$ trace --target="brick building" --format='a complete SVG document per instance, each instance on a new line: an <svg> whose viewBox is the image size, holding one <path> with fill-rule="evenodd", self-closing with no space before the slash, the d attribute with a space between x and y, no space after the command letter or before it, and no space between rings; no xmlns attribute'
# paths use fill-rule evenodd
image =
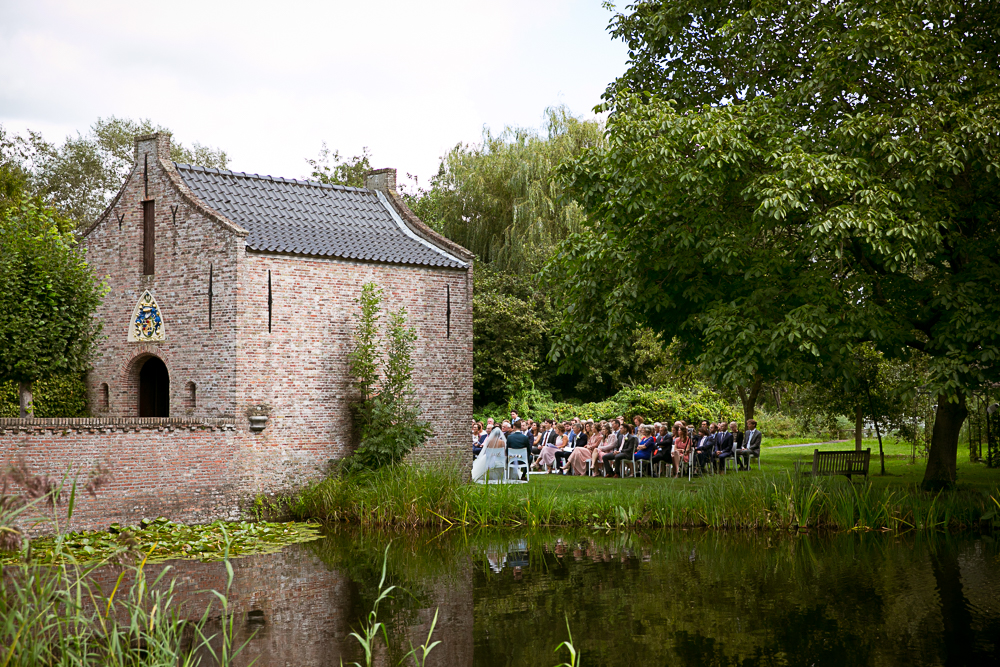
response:
<svg viewBox="0 0 1000 667"><path fill-rule="evenodd" d="M362 189L204 168L170 162L169 135L163 133L137 138L134 167L112 205L83 235L89 265L110 288L97 315L103 322L103 338L87 380L92 420L1 420L0 455L26 455L47 470L72 462L81 467L100 462L129 475L144 498L128 514L205 518L231 513L236 497L294 487L351 450L347 350L362 283L373 280L383 288L387 308L405 307L416 331L414 380L421 405L436 434L415 456L465 462L472 411L472 254L426 227L405 205L395 191L395 169L373 171Z"/></svg>

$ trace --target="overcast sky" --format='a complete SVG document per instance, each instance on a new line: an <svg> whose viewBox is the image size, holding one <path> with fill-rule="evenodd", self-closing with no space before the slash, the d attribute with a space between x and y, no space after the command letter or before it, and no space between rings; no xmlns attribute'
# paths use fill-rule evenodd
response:
<svg viewBox="0 0 1000 667"><path fill-rule="evenodd" d="M375 167L394 167L420 176L422 185L436 171L440 156L457 143L477 141L485 125L496 130L510 124L540 128L545 107L565 103L575 114L589 116L605 86L625 69L626 49L605 31L611 14L596 0L515 0L315 2L188 2L0 0L0 121L9 131L40 130L50 142L85 129L99 117L147 118L172 130L176 139L189 144L194 141L227 150L234 170L293 177L305 176L309 170L303 159L316 156L323 140L346 156L369 146Z"/></svg>

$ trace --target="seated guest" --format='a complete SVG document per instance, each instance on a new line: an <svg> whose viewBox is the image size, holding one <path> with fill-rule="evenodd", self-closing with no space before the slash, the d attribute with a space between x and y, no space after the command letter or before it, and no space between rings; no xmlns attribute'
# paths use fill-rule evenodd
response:
<svg viewBox="0 0 1000 667"><path fill-rule="evenodd" d="M698 469L703 469L710 460L713 447L714 447L714 438L711 432L713 427L703 428L700 429L698 438L695 446Z"/></svg>
<svg viewBox="0 0 1000 667"><path fill-rule="evenodd" d="M591 460L592 454L599 440L593 434L593 424L588 423L577 436L575 446L569 457L565 467L567 472L572 475L585 475L587 462ZM575 424L574 429L582 428L582 424Z"/></svg>
<svg viewBox="0 0 1000 667"><path fill-rule="evenodd" d="M613 454L604 455L603 462L606 476L619 477L614 471L615 464L621 461L627 460L631 460L636 447L638 443L636 438L632 433L632 425L623 423L619 430L619 440L620 444Z"/></svg>
<svg viewBox="0 0 1000 667"><path fill-rule="evenodd" d="M739 426L737 422L730 422L728 431L729 430L733 437L733 449L734 453L742 447L743 439L743 432L739 430Z"/></svg>
<svg viewBox="0 0 1000 667"><path fill-rule="evenodd" d="M585 475L587 463L591 461L591 469L594 469L594 458L604 439L604 434L601 430L597 428L593 422L589 420L587 423L584 431L587 437L587 441L585 447L577 447L568 461L572 475Z"/></svg>
<svg viewBox="0 0 1000 667"><path fill-rule="evenodd" d="M567 444L561 451L556 452L556 466L560 474L567 474L567 469L566 463L574 450L580 446L585 446L586 442L586 436L583 432L581 422L575 422L567 434Z"/></svg>
<svg viewBox="0 0 1000 667"><path fill-rule="evenodd" d="M520 420L513 422L512 429L507 436L507 446L508 454L513 450L524 451L524 460L528 462L530 454L531 439L521 430L522 424ZM525 469L524 475L527 474Z"/></svg>
<svg viewBox="0 0 1000 667"><path fill-rule="evenodd" d="M655 439L653 435L653 429L649 426L644 425L640 427L642 437L636 446L634 454L634 459L637 463L641 461L647 461L651 460L655 446ZM633 469L633 476L637 471Z"/></svg>
<svg viewBox="0 0 1000 667"><path fill-rule="evenodd" d="M606 455L612 455L618 446L618 440L615 434L614 423L603 422L601 429L601 433L602 437L599 444L595 449L592 455L592 463L591 467L593 476L597 476L598 466L603 460Z"/></svg>
<svg viewBox="0 0 1000 667"><path fill-rule="evenodd" d="M673 436L668 428L666 424L659 424L658 432L655 438L655 447L651 461L654 475L659 468L660 463L665 463L669 466L672 462L672 458Z"/></svg>
<svg viewBox="0 0 1000 667"><path fill-rule="evenodd" d="M681 468L681 462L688 459L692 449L693 443L687 426L682 420L674 423L673 442L674 449L672 453L674 466L674 473L675 477L679 477Z"/></svg>
<svg viewBox="0 0 1000 667"><path fill-rule="evenodd" d="M728 425L724 422L718 424L715 440L715 444L713 454L717 463L717 469L724 473L725 471L725 460L733 455L733 436L728 430Z"/></svg>
<svg viewBox="0 0 1000 667"><path fill-rule="evenodd" d="M482 422L474 422L473 429L473 451L474 459L481 451L482 445L488 435L484 430Z"/></svg>
<svg viewBox="0 0 1000 667"><path fill-rule="evenodd" d="M562 424L556 424L553 432L555 436L553 440L549 441L542 447L541 454L532 467L535 468L543 467L546 473L551 472L555 465L555 454L566 446L565 430Z"/></svg>
<svg viewBox="0 0 1000 667"><path fill-rule="evenodd" d="M746 430L744 434L742 446L736 453L738 461L744 470L749 469L749 463L751 454L759 458L762 438L762 433L756 428L757 424L756 420L751 419L746 421Z"/></svg>

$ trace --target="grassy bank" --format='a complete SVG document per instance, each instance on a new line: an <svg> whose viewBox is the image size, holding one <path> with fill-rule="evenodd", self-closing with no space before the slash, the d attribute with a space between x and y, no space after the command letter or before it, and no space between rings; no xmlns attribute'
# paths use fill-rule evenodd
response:
<svg viewBox="0 0 1000 667"><path fill-rule="evenodd" d="M794 461L810 459L814 447L765 448L760 471L704 477L694 481L663 479L614 479L532 475L529 485L468 485L456 470L404 467L359 476L326 479L304 491L288 504L295 518L395 528L426 526L589 526L606 528L673 527L703 527L762 530L822 529L843 530L953 530L993 527L1000 504L1000 472L967 463L960 466L960 488L933 495L917 488L924 469L921 460L910 464L905 446L888 445L887 475L852 484L844 478L811 479L794 474ZM819 449L843 449L845 443L824 445ZM878 473L878 460L873 456L872 471Z"/></svg>

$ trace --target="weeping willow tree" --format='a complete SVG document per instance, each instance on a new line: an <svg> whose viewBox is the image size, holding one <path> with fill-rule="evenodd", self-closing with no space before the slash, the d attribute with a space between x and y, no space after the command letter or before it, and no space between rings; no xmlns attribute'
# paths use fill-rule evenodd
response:
<svg viewBox="0 0 1000 667"><path fill-rule="evenodd" d="M581 228L584 212L574 201L564 200L562 190L552 177L555 167L565 160L576 156L586 149L603 144L603 124L596 120L585 120L575 117L564 106L546 109L546 123L543 131L507 126L500 134L485 130L481 144L458 144L445 156L430 189L419 196L413 206L419 216L448 237L474 252L479 260L499 270L533 271L541 265L558 242Z"/></svg>

